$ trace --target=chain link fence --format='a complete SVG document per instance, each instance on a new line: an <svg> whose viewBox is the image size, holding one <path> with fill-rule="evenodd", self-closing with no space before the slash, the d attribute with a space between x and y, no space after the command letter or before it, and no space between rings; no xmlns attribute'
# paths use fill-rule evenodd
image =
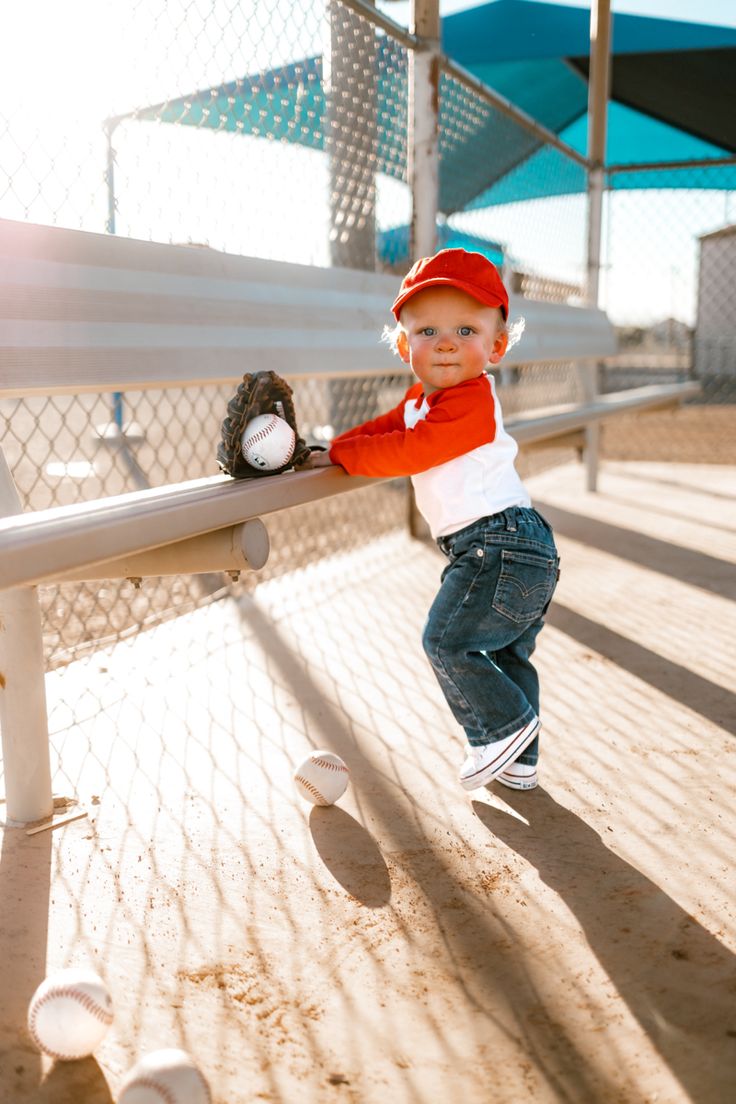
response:
<svg viewBox="0 0 736 1104"><path fill-rule="evenodd" d="M110 435L110 396L100 394L0 400L0 441L25 510L39 510L218 474L215 453L221 419L232 390L226 386L124 392L126 436ZM236 583L223 574L146 578L139 588L127 580L51 585L39 587L48 668L59 667L89 650L228 594L238 595L287 571L301 569L317 558L357 548L407 523L407 481L399 479L270 515L266 520L272 553L261 572L244 574ZM330 432L324 418L355 423L374 415L377 406L386 407L400 387L396 377L371 376L340 381L327 396L321 380L291 380L303 434L315 441Z"/></svg>
<svg viewBox="0 0 736 1104"><path fill-rule="evenodd" d="M639 418L622 418L603 427L603 456L619 460L728 464L736 462L736 203L736 158L717 162L673 167L665 165L609 172L604 227L604 261L601 275L602 305L618 329L621 355L601 369L600 389L607 392L644 384L696 378L701 385L700 395L677 409L646 416L645 431Z"/></svg>
<svg viewBox="0 0 736 1104"><path fill-rule="evenodd" d="M407 222L406 153L407 49L348 6L332 0L248 0L243 4L224 0L143 0L118 6L109 0L72 0L62 8L42 0L31 0L10 17L0 54L0 217L168 242L204 244L233 253L321 265L349 262L352 267L375 268L374 239L377 230L380 262L382 228Z"/></svg>
<svg viewBox="0 0 736 1104"><path fill-rule="evenodd" d="M109 0L72 0L62 7L39 0L15 8L0 48L0 217L168 242L185 243L263 258L404 273L410 261L410 196L407 181L407 118L410 39L361 5L320 0L208 0L141 0L120 6ZM673 459L734 462L734 249L731 164L702 168L702 187L681 188L672 172L665 190L656 171L608 178L602 302L619 328L623 356L600 369L600 390L698 375L703 397L682 410L616 422L602 432L605 457ZM584 301L587 202L585 162L507 112L445 60L439 86L441 176L438 244L480 249L501 266L512 294L512 321L529 298L576 305ZM105 431L113 416L108 395L0 400L0 439L26 509L38 509L215 474L214 452L227 389L208 387L120 395L130 427L124 447ZM235 584L208 576L146 581L141 591L119 582L41 588L48 666L60 666L86 649L225 594ZM268 519L274 552L260 579L300 566L317 556L354 547L406 523L407 497L404 481L395 481ZM404 380L397 377L295 382L296 401L305 434L320 441L398 400ZM498 387L507 416L582 399L585 387L576 364L559 362L501 369ZM568 447L521 454L522 476L576 456Z"/></svg>
<svg viewBox="0 0 736 1104"><path fill-rule="evenodd" d="M11 43L34 43L34 50L10 50L0 77L0 217L203 247L277 260L375 270L397 260L395 227L408 226L410 203L406 177L407 52L405 46L349 6L335 2L267 0L246 3L145 0L128 5L74 0L62 12L39 0L33 0L13 17ZM215 449L229 388L207 387L109 395L85 395L0 401L0 440L26 510L36 510L216 474ZM140 589L125 581L40 587L47 665L57 668L89 650L229 593L236 594L324 555L355 548L407 523L406 481L398 480L276 515L267 520L273 550L265 569L236 583L219 575L146 579ZM397 396L396 378L358 377L339 381L293 380L301 430L316 442L374 414ZM125 441L107 432L125 417ZM44 82L29 81L29 66L44 72ZM45 24L47 37L38 45L33 28Z"/></svg>
<svg viewBox="0 0 736 1104"><path fill-rule="evenodd" d="M444 212L439 242L483 251L502 269L511 299L510 324L524 318L524 300L531 299L577 306L585 303L587 198L586 169L580 161L507 113L448 62L440 83L440 147L443 160L454 167L449 181L441 189L440 203ZM497 382L505 417L585 400L584 376L575 362L556 362L500 366ZM521 453L518 465L523 478L577 458L575 448L551 446ZM493 151L488 159L478 157L479 148ZM523 334L518 351L523 358Z"/></svg>

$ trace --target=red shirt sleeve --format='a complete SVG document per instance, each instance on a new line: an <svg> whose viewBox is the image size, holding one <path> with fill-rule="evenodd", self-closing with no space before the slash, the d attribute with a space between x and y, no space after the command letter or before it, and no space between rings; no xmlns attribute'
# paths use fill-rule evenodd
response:
<svg viewBox="0 0 736 1104"><path fill-rule="evenodd" d="M333 439L330 448L330 455L333 460L332 451L334 446L356 436L370 436L385 433L404 428L404 404L408 395L416 388L415 384L406 393L401 403L390 411L373 419L349 429L337 437Z"/></svg>
<svg viewBox="0 0 736 1104"><path fill-rule="evenodd" d="M404 407L409 400L420 405L423 400L422 384L417 384L408 390L402 403L388 414L357 427L335 439L330 448L330 458L351 474L378 477L410 476L446 462L495 440L496 426L493 394L488 376L482 375L452 387L435 391L427 397L429 413L411 429L405 428Z"/></svg>

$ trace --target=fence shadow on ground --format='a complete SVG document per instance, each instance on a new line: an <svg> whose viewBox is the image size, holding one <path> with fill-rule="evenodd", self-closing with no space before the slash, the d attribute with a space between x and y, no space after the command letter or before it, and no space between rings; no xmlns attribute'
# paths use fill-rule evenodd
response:
<svg viewBox="0 0 736 1104"><path fill-rule="evenodd" d="M175 1045L191 1051L210 1079L218 1102L326 1100L341 1086L357 1100L415 1104L461 1096L469 1104L488 1104L502 1068L505 1098L584 1103L651 1096L716 1104L726 1076L733 956L715 926L722 880L730 862L729 826L704 796L722 748L714 734L732 700L719 667L698 666L672 642L672 624L692 616L687 632L703 631L702 609L727 599L698 588L663 576L665 601L649 577L660 566L654 545L646 568L625 558L626 542L600 550L581 521L569 537L562 517L564 579L538 654L545 696L544 789L522 796L491 786L470 803L455 779L462 741L420 649L421 627L443 564L436 549L397 534L192 613L49 675L55 790L81 797L91 817L39 837L6 834L0 866L0 949L10 971L2 1018L0 1072L18 1104L107 1103L126 1069L146 1050ZM94 961L113 991L116 1020L94 1061L49 1067L33 1050L24 1028L28 999L48 968ZM352 783L339 808L313 809L297 799L290 778L295 764L315 747L328 747L349 762ZM625 637L617 595L634 593L639 617Z"/></svg>
<svg viewBox="0 0 736 1104"><path fill-rule="evenodd" d="M615 854L596 831L540 787L533 795L509 794L508 803L526 819L513 818L481 802L474 802L475 812L495 839L502 839L539 872L541 878L567 904L581 926L591 948L621 996L693 1102L726 1101L733 1089L733 1052L736 1029L733 994L736 983L736 956L639 870ZM594 873L603 895L593 893L584 872Z"/></svg>

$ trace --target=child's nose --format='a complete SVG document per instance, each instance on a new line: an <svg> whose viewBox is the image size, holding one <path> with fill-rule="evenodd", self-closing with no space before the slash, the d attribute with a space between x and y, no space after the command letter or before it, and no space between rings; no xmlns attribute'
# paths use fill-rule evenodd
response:
<svg viewBox="0 0 736 1104"><path fill-rule="evenodd" d="M451 332L444 333L439 333L437 343L440 348L449 348L454 347L455 341L455 335Z"/></svg>

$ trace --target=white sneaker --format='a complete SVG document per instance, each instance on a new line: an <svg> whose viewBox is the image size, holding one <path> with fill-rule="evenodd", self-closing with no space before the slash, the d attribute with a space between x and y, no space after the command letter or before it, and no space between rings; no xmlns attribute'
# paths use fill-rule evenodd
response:
<svg viewBox="0 0 736 1104"><path fill-rule="evenodd" d="M536 765L522 764L517 761L508 765L495 780L511 789L522 790L529 790L535 788L538 783L537 769Z"/></svg>
<svg viewBox="0 0 736 1104"><path fill-rule="evenodd" d="M467 757L460 770L459 779L464 789L473 790L483 786L506 771L510 766L533 740L539 731L540 725L539 719L534 717L527 725L507 737L492 743L476 746L469 745Z"/></svg>

